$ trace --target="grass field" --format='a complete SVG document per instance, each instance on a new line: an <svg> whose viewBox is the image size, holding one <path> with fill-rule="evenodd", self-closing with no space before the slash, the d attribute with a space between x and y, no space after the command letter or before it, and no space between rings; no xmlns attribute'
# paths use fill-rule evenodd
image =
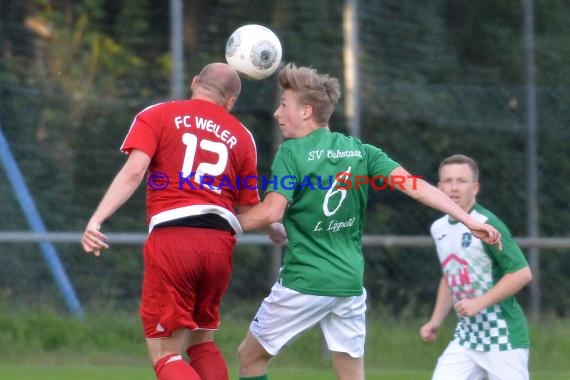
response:
<svg viewBox="0 0 570 380"><path fill-rule="evenodd" d="M0 372L2 379L17 380L29 380L33 379L52 380L104 380L156 380L150 368L142 366L89 366L77 367L72 365L58 366L34 366L12 365L0 365ZM299 368L292 368L272 367L270 373L271 380L287 380L292 379L325 380L334 379L334 373L329 369ZM367 380L413 380L430 379L431 371L427 370L380 370L368 369L366 375ZM532 372L532 380L570 380L570 371L542 372ZM231 379L237 379L236 373L232 370Z"/></svg>
<svg viewBox="0 0 570 380"><path fill-rule="evenodd" d="M119 380L154 380L153 370L147 360L138 320L135 314L103 313L82 321L48 312L39 313L7 314L0 307L0 378L10 380L77 380ZM369 317L366 362L367 380L414 380L429 379L432 367L451 335L452 326L446 326L439 341L431 346L420 342L416 332L423 321L401 320ZM570 320L550 319L531 325L533 345L531 352L532 380L570 380L570 362L567 357L570 350ZM322 350L322 340L319 330L313 329L284 351L270 364L270 376L271 380L300 379L320 380L335 378L327 356ZM247 328L247 322L228 315L218 335L218 342L229 363L233 379L237 379L237 366L234 353Z"/></svg>

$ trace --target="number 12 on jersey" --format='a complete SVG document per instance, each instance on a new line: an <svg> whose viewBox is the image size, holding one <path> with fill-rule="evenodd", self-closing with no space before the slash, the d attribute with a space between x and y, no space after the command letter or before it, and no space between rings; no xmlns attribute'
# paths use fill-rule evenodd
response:
<svg viewBox="0 0 570 380"><path fill-rule="evenodd" d="M198 141L197 136L191 133L184 133L181 140L186 147L181 173L185 177L192 175L195 164L197 164L193 181L201 185L204 183L202 179L206 175L213 177L223 174L226 168L228 160L228 150L225 144L205 139ZM211 152L217 155L217 162L203 162L201 161L195 162L197 153L201 150ZM211 186L204 187L219 194L222 191Z"/></svg>

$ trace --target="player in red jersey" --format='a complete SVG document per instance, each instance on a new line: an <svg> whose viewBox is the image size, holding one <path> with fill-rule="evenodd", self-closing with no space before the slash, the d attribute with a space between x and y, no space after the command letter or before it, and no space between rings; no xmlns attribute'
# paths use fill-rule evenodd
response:
<svg viewBox="0 0 570 380"><path fill-rule="evenodd" d="M149 236L144 245L144 272L140 313L149 352L158 380L229 379L226 362L213 339L213 335L219 324L219 304L229 285L232 267L232 255L236 240L235 235L242 232L235 215L258 203L256 148L250 132L233 116L229 113L241 90L241 82L237 73L225 63L211 63L192 79L192 97L188 100L179 100L161 103L148 107L136 116L120 149L128 155L128 159L113 181L87 225L81 242L85 251L99 257L101 251L109 248L107 237L101 231L101 225L132 195L147 174L147 221L149 225ZM190 364L181 358L184 350L188 354Z"/></svg>

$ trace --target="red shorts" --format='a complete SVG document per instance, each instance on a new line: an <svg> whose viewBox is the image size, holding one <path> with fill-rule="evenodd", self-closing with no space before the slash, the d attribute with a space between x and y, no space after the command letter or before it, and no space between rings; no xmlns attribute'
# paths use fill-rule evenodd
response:
<svg viewBox="0 0 570 380"><path fill-rule="evenodd" d="M191 329L217 329L220 323L219 308L223 296L227 290L231 278L233 250L236 242L235 237L229 232L213 229L181 227L165 227L154 229L144 244L144 271L140 314L146 338L157 338L170 336L173 330L183 327Z"/></svg>

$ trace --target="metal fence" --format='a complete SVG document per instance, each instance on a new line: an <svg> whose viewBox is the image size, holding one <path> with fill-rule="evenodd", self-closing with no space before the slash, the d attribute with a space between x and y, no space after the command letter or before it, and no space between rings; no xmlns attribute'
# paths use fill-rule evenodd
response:
<svg viewBox="0 0 570 380"><path fill-rule="evenodd" d="M64 268L54 264L53 260L40 260L37 254L23 253L27 256L27 273L37 273L26 276L21 272L10 281L6 281L7 276L1 273L17 270L14 266L0 266L0 294L6 299L26 299L30 303L40 302L43 306L56 307L64 303L68 311L80 318L84 318L85 312L81 302L82 295L90 302L87 308L93 312L94 304L123 305L134 307L138 300L138 285L142 273L141 260L128 260L133 263L129 278L118 278L116 271L106 272L98 267L98 262L85 257L82 267L74 266L68 275ZM433 265L420 271L410 270L393 277L388 273L394 265L386 265L391 259L413 263L409 256L435 256L432 241L429 236L365 235L362 240L367 264L367 282L370 282L372 304L387 304L397 313L410 312L409 307L424 309L430 306L431 298L420 299L435 293L439 269L434 259ZM235 307L234 298L256 303L272 285L281 262L281 248L272 244L265 234L244 234L238 240L235 262L236 274L226 304ZM0 232L0 252L7 244L19 247L36 245L48 242L56 245L71 246L72 255L83 256L79 244L81 232L53 232L37 233L24 231ZM558 266L558 274L564 277L564 266L570 271L570 238L521 238L515 238L523 250L533 247L539 249L542 254L539 259L544 266ZM117 246L123 246L129 251L139 251L147 235L143 233L107 233L113 248L102 255L116 255ZM569 305L562 290L558 295L550 294L545 297L550 305L557 305L544 310L564 315ZM248 291L244 294L243 284L254 274L261 279L258 283L256 295ZM80 290L79 299L72 281L68 284L69 277L78 279ZM62 256L62 262L70 261L68 248ZM118 295L117 290L126 281L131 283ZM420 292L416 284L432 284ZM86 293L85 283L97 285ZM252 256L242 264L244 251ZM405 280L419 274L425 278L416 278L414 282ZM552 260L561 260L565 265L553 264ZM256 252L252 247L265 248ZM48 292L35 292L39 288ZM522 304L533 303L527 299ZM398 296L391 295L395 289ZM32 261L29 255L36 256ZM538 314L529 317L539 318ZM550 282L558 279L546 279ZM383 293L383 297L375 297ZM47 277L46 270L51 274Z"/></svg>
<svg viewBox="0 0 570 380"><path fill-rule="evenodd" d="M364 142L377 145L412 172L435 184L438 162L450 153L465 153L480 161L481 189L478 200L505 221L526 251L539 248L539 260L535 265L541 313L569 314L570 304L564 290L570 288L569 212L570 184L569 82L565 63L569 44L568 22L570 7L562 2L536 2L536 52L538 56L536 92L537 143L538 237L528 238L528 189L526 125L528 103L522 71L523 46L521 22L504 22L522 16L522 4L467 2L399 0L367 1L320 0L313 2L288 1L256 2L257 22L270 26L281 37L285 61L311 66L341 79L345 96L358 95L360 134ZM148 105L171 97L168 76L169 36L163 29L143 31L90 23L70 12L50 20L56 23L50 37L32 32L25 21L42 21L40 12L26 19L24 1L5 4L15 13L1 13L0 126L26 185L0 186L0 302L13 307L36 307L44 304L73 310L73 302L62 301L61 292L72 284L78 301L88 312L103 307L136 307L142 266L139 255L144 230L144 193L139 190L105 227L107 231L127 231L110 234L114 247L101 258L85 257L79 245L79 232L52 232L81 230L125 157L117 152L134 114ZM427 231L436 214L394 191L370 193L365 232L366 281L372 305L385 305L395 314L430 308L440 270ZM186 82L206 62L223 59L223 48L232 29L252 21L252 10L233 0L216 3L184 1L184 53ZM244 235L236 250L233 280L225 304L230 308L265 296L281 257L260 235ZM253 132L258 148L260 174L267 174L277 141L273 118L277 83L272 79L258 82L245 82L234 112ZM358 5L350 20L358 26L358 34L349 34L359 49L353 57L360 85L356 94L345 76L343 14L348 3ZM45 232L28 233L30 224L21 209L31 201L21 199L26 186L45 224ZM333 130L350 133L349 112L341 104L330 123ZM60 269L50 268L43 245L51 258L56 251ZM8 183L13 170L0 170L0 183ZM53 275L64 270L70 282L57 283ZM558 4L557 19L544 19L554 5ZM520 298L527 307L529 296L525 288ZM125 62L135 65L124 72L120 65ZM62 7L73 8L74 2L59 2ZM162 7L158 11L166 11L166 2L154 2ZM199 2L203 12L189 8ZM476 12L486 17L471 18Z"/></svg>

